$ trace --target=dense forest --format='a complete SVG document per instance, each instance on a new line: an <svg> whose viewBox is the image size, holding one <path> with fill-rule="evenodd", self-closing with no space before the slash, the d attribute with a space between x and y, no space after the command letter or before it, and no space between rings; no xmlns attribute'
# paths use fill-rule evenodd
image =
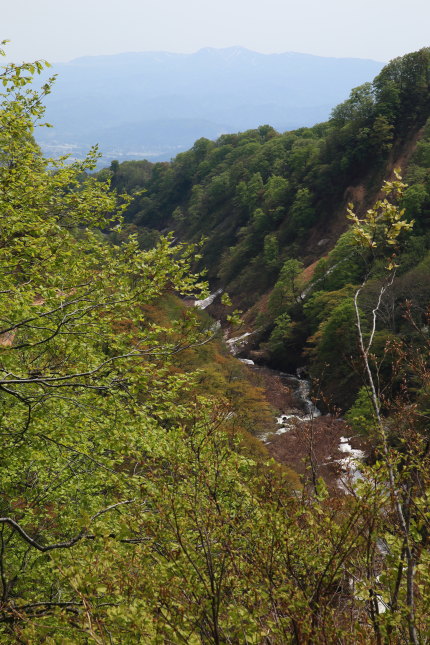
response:
<svg viewBox="0 0 430 645"><path fill-rule="evenodd" d="M358 385L348 360L339 362L339 356L350 359L355 332L349 345L343 337L336 343L324 336L342 320L350 328L346 310L356 287L366 277L368 284L363 295L371 307L371 292L375 293L385 278L376 254L357 247L345 214L350 201L361 217L380 195L381 183L398 168L408 184L401 199L407 218L415 222L413 230L396 248L398 266L390 296L393 316L378 320L378 347L381 352L388 334L408 333L402 312L406 294L416 300L415 307L425 311L428 294L422 276L429 258L430 169L430 140L429 49L391 61L373 81L353 90L349 99L334 109L330 121L281 135L268 126L235 135L226 135L214 142L200 138L189 152L180 154L170 163L129 162L111 165L112 186L129 193L145 188L130 204L125 214L127 229L136 231L142 247L152 245L158 231L172 230L179 240L196 242L205 237L199 268L206 268L211 285L225 288L239 307L248 312L245 319L258 333L257 339L271 364L290 370L308 361L314 378L322 378L336 403L346 409Z"/></svg>
<svg viewBox="0 0 430 645"><path fill-rule="evenodd" d="M33 90L33 78L45 68L41 62L3 67L0 119L0 263L3 277L0 293L1 512L0 523L0 642L35 644L185 643L284 644L427 643L430 636L430 515L429 370L430 49L393 60L371 83L355 89L328 122L281 135L269 126L212 141L201 139L170 163L126 162L94 174L95 150L81 164L45 158L33 138L35 127L43 122L43 101L52 83ZM253 330L253 346L245 349L254 358L286 370L307 366L320 402L335 419L336 408L346 415L350 430L368 441L368 457L339 492L330 491L314 459L312 418L308 423L309 451L303 475L273 460L256 435L270 427L273 412L262 390L245 365L229 354L215 319L190 303L209 294L206 281L229 292L215 307L225 329Z"/></svg>

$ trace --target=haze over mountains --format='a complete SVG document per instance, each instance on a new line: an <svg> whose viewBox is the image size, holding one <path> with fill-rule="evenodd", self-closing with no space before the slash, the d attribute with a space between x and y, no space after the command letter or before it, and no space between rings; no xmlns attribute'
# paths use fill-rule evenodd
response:
<svg viewBox="0 0 430 645"><path fill-rule="evenodd" d="M222 49L206 48L192 54L178 54L163 52L149 52L78 58L68 63L55 64L49 72L58 74L54 93L47 98L47 120L54 125L54 129L40 129L37 138L46 153L55 155L67 152L78 159L95 143L99 144L104 164L115 158L121 160L146 158L152 161L168 160L189 147L200 137L213 139L224 133L241 131L267 123L281 131L312 125L326 119L335 105L346 98L352 88L372 79L384 64L371 60L344 58L327 58L298 53L262 54L239 47Z"/></svg>

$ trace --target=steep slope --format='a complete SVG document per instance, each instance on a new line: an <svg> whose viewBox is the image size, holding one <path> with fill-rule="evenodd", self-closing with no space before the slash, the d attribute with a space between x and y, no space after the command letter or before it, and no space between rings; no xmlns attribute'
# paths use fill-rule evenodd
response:
<svg viewBox="0 0 430 645"><path fill-rule="evenodd" d="M430 49L425 49L390 62L373 81L353 90L349 99L334 109L328 122L282 134L267 125L239 134L224 135L215 142L200 138L188 152L178 155L171 164L155 164L144 177L133 164L112 167L114 186L120 189L129 185L130 172L135 172L133 187L144 186L148 191L130 206L127 217L138 228L142 242L153 239L154 230L173 229L179 239L196 241L204 236L200 266L207 268L211 282L228 290L237 305L248 312L246 320L261 332L253 337L272 364L291 369L310 359L316 375L321 376L323 357L318 357L318 347L310 352L305 349L308 337L313 337L323 323L309 308L314 292L342 290L361 281L368 271L367 259L357 258L347 231L346 209L348 202L353 201L358 215L362 216L378 196L383 179L391 176L396 167L408 172L410 186L404 197L409 216L417 220L412 238L405 243L400 260L399 275L424 257L429 247L427 231L430 187L427 171L427 149L428 129L425 125L430 115L429 78ZM349 405L358 385L346 382L339 390L338 403ZM335 360L351 349L347 346L330 350L323 360ZM419 140L418 171L406 170ZM339 383L339 374L333 369L333 382ZM316 286L305 286L312 277ZM333 299L350 296L341 292ZM412 261L412 247L417 249Z"/></svg>
<svg viewBox="0 0 430 645"><path fill-rule="evenodd" d="M339 421L334 415L315 427L307 383L294 376L306 414L282 415L282 435L276 434L277 458L282 447L302 475L300 480L273 461L245 432L266 429L268 411L260 388L270 389L269 401L279 408L293 394L282 377L274 388L265 368L255 389L244 376L245 367L212 339L218 327L208 316L177 297L204 298L200 277L191 270L194 248L165 237L147 251L140 250L134 237L124 244L108 243L122 238L117 222L121 209L107 182L86 174L93 160L71 166L45 158L33 140L34 120L44 116L38 93L26 92L39 65L26 64L3 69L0 96L0 208L4 216L0 233L2 288L0 292L1 513L0 522L0 642L86 645L90 642L131 645L251 643L258 645L425 643L429 637L430 399L429 275L430 127L425 125L408 166L409 189L397 179L385 186L386 200L375 204L366 223L354 218L354 229L341 236L330 253L316 265L312 284L307 283L298 257L307 240L299 236L267 283L266 302L268 347L274 359L287 360L291 347L299 348L297 329L310 334L311 369L330 365L329 377L347 380L351 371L363 378L363 385L348 415L352 431L368 434L374 452L355 477L345 477L342 494L331 495L323 479L328 467L358 472L350 457L363 455L349 437L339 435ZM413 71L413 105L423 104L409 124L392 119L393 146L405 156L414 145L410 137L427 117L425 81L428 77L428 51L395 63L394 69ZM105 170L117 186L152 185L148 198L154 210L171 167L140 162ZM289 185L279 166L276 181L255 177L253 199L263 200L239 225L246 229L276 214ZM175 224L191 236L200 211L189 213L187 192L175 210ZM180 199L180 182L190 181L184 155L174 174L166 200ZM310 211L309 187L292 183L296 191L292 216ZM289 213L273 226L260 272L265 271ZM372 195L369 168L356 173L355 194ZM135 195L134 207L156 219L143 195ZM275 137L269 127L258 131L262 148ZM140 230L140 241L149 245L158 230ZM400 199L416 220L413 228L398 205ZM389 88L399 91L398 113L407 78ZM272 212L264 200L269 182L271 203L278 201ZM389 170L389 157L374 166L382 172ZM222 269L224 260L213 259L211 270ZM255 303L260 295L249 290L245 296ZM313 231L316 221L308 220L302 230ZM168 210L158 225L171 224ZM197 195L204 198L203 173ZM368 140L365 128L355 140ZM362 351L355 352L360 330Z"/></svg>

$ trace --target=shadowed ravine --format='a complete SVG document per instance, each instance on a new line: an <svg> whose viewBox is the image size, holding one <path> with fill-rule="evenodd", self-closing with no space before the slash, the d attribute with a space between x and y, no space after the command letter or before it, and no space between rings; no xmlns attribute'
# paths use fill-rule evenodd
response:
<svg viewBox="0 0 430 645"><path fill-rule="evenodd" d="M248 369L252 370L257 381L264 388L267 399L274 409L274 426L258 438L263 441L271 456L281 463L290 467L303 476L309 473L311 463L318 477L323 477L331 492L347 491L357 476L357 460L365 457L367 447L362 437L352 436L345 421L340 417L330 414L323 415L312 400L311 385L310 380L265 367L248 363Z"/></svg>

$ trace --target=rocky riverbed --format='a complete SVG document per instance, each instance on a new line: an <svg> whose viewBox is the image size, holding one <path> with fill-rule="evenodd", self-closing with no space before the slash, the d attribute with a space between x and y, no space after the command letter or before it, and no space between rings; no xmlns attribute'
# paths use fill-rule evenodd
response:
<svg viewBox="0 0 430 645"><path fill-rule="evenodd" d="M312 401L309 381L262 366L250 365L249 369L253 371L253 378L265 391L266 397L274 410L274 427L260 437L271 456L279 462L288 466L303 476L309 475L309 466L312 460L317 477L323 477L330 491L338 494L348 491L352 482L357 476L356 459L364 459L368 448L362 437L352 436L345 420L335 415L322 415Z"/></svg>

